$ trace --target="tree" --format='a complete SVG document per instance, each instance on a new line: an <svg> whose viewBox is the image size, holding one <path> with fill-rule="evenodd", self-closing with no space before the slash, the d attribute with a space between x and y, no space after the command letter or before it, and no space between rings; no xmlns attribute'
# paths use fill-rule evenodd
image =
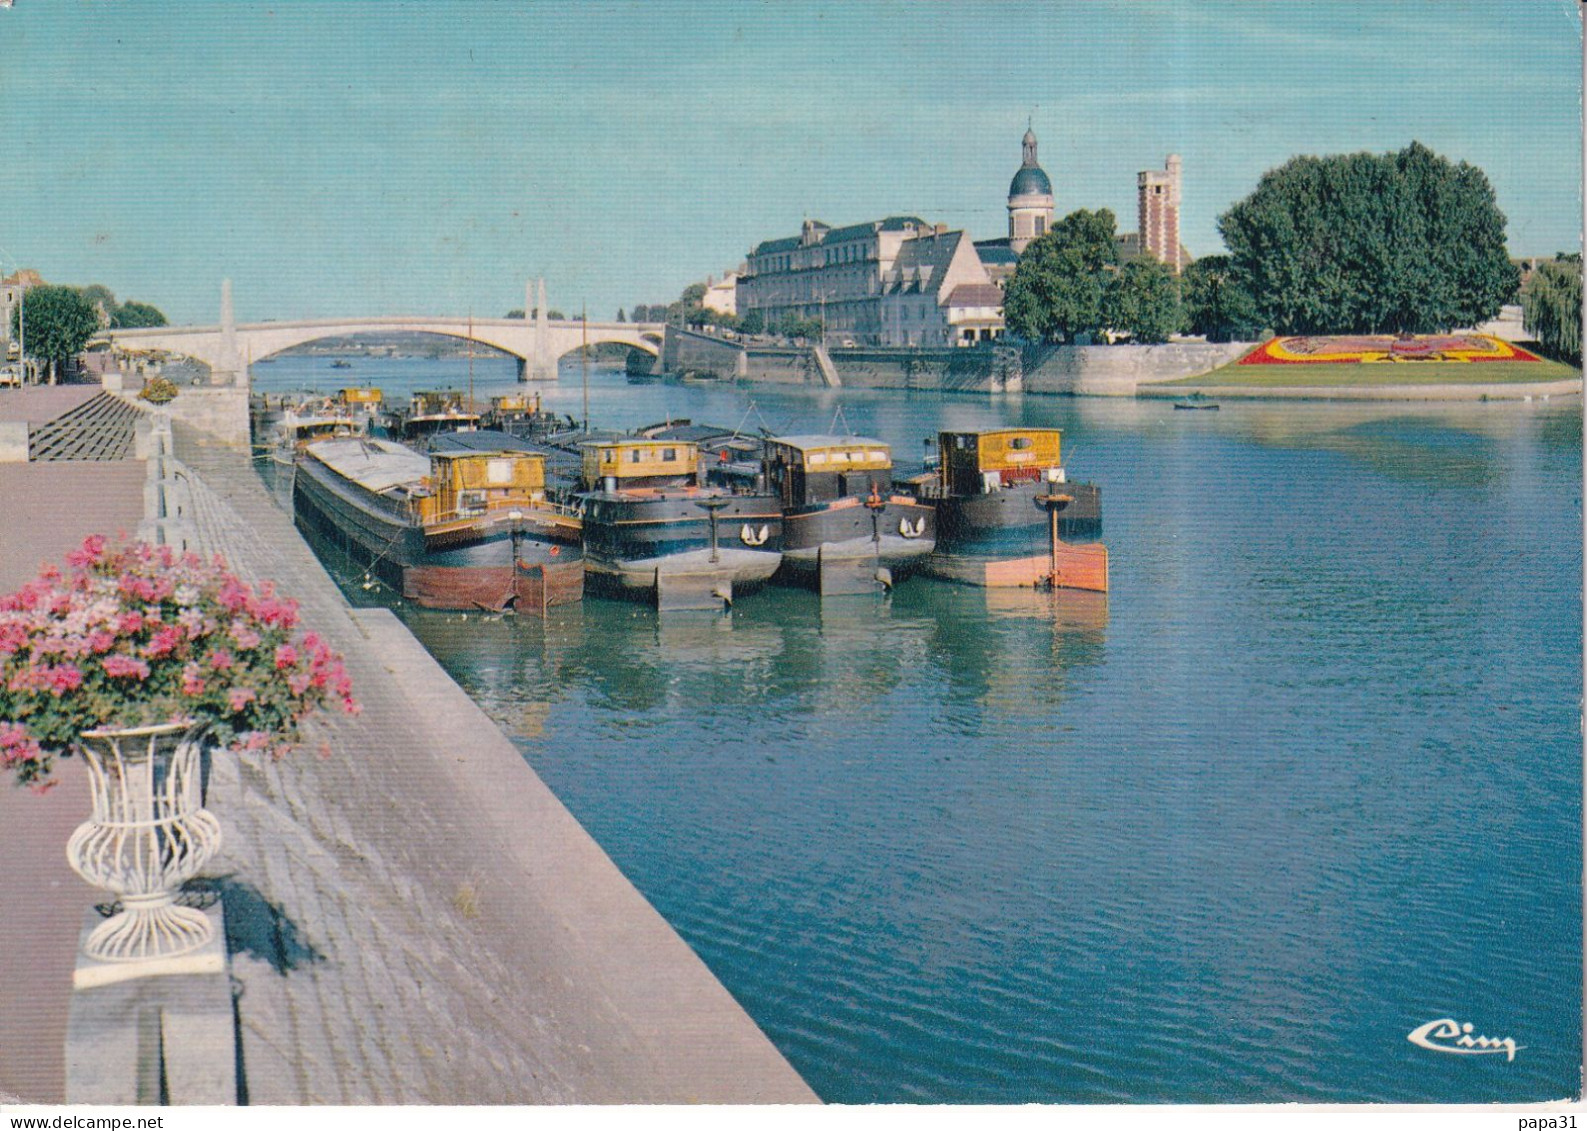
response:
<svg viewBox="0 0 1587 1131"><path fill-rule="evenodd" d="M1264 327L1251 294L1236 274L1229 256L1208 256L1190 263L1181 277L1183 301L1190 333L1204 335L1211 342L1241 341L1254 339Z"/></svg>
<svg viewBox="0 0 1587 1131"><path fill-rule="evenodd" d="M118 307L114 294L109 288L99 284L91 284L80 289L83 296L95 310L102 326L116 326L115 317Z"/></svg>
<svg viewBox="0 0 1587 1131"><path fill-rule="evenodd" d="M1005 321L1012 332L1031 341L1073 341L1079 333L1095 333L1103 326L1102 301L1105 288L1105 271L1117 263L1114 214L1108 209L1095 211L1079 210L1063 218L1050 231L1027 246L1005 290Z"/></svg>
<svg viewBox="0 0 1587 1131"><path fill-rule="evenodd" d="M41 285L27 289L22 302L12 315L12 336L16 337L24 320L26 345L29 354L35 358L48 361L50 366L50 383L55 384L58 365L76 355L100 328L95 307L79 289L69 286Z"/></svg>
<svg viewBox="0 0 1587 1131"><path fill-rule="evenodd" d="M1581 365L1582 260L1579 254L1567 254L1539 264L1520 292L1526 330L1534 334L1545 352L1577 366Z"/></svg>
<svg viewBox="0 0 1587 1131"><path fill-rule="evenodd" d="M625 313L624 308L619 307L617 311L616 320L618 323L622 323L626 322Z"/></svg>
<svg viewBox="0 0 1587 1131"><path fill-rule="evenodd" d="M521 308L515 308L508 311L504 316L507 319L525 319L525 311Z"/></svg>
<svg viewBox="0 0 1587 1131"><path fill-rule="evenodd" d="M118 328L157 327L167 325L168 321L162 311L152 305L134 301L129 301L117 307L112 316L111 326Z"/></svg>
<svg viewBox="0 0 1587 1131"><path fill-rule="evenodd" d="M750 309L741 316L739 322L739 328L742 333L750 335L758 335L765 332L765 323L763 313L758 309Z"/></svg>
<svg viewBox="0 0 1587 1131"><path fill-rule="evenodd" d="M1518 274L1505 249L1505 218L1483 171L1464 162L1455 165L1415 141L1400 153L1298 157L1263 175L1255 191L1219 218L1219 231L1230 250L1234 271L1255 299L1259 318L1279 333L1424 332L1472 325L1492 318L1515 291Z"/></svg>
<svg viewBox="0 0 1587 1131"><path fill-rule="evenodd" d="M1137 344L1165 343L1171 335L1182 330L1185 324L1179 281L1171 269L1154 257L1142 257L1128 263L1108 279L1102 301L1102 324L1114 331L1126 334Z"/></svg>

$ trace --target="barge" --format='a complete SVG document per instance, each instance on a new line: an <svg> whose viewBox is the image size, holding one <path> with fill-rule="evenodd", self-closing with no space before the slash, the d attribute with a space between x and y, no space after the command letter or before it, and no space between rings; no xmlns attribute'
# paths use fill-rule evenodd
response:
<svg viewBox="0 0 1587 1131"><path fill-rule="evenodd" d="M782 558L783 522L777 499L767 493L707 485L698 446L691 442L650 437L631 437L590 442L583 446L583 490L575 495L582 520L586 569L593 584L617 594L652 597L661 609L720 607L741 590L760 586L776 572Z"/></svg>
<svg viewBox="0 0 1587 1131"><path fill-rule="evenodd" d="M394 442L376 439L330 439L309 444L299 457L293 487L294 521L315 547L344 555L371 580L378 578L404 597L425 608L542 611L582 598L583 572L577 525L546 498L544 456L520 451L459 449L422 455Z"/></svg>
<svg viewBox="0 0 1587 1131"><path fill-rule="evenodd" d="M936 508L939 546L925 567L932 576L979 585L1034 584L1057 577L1057 584L1107 589L1106 551L1096 545L1074 545L1062 539L1093 537L1100 532L1102 520L1100 489L1092 483L1070 483L1061 460L1061 430L1053 428L1012 427L971 431L943 431L938 434L938 469L903 482L902 487Z"/></svg>
<svg viewBox="0 0 1587 1131"><path fill-rule="evenodd" d="M895 493L891 486L892 453L888 444L874 438L833 435L797 435L767 438L764 443L764 480L781 502L785 526L782 578L795 583L813 585L824 594L873 591L878 583L885 589L920 567L936 545L936 519L932 506L915 497Z"/></svg>
<svg viewBox="0 0 1587 1131"><path fill-rule="evenodd" d="M453 390L438 391L416 391L411 395L409 406L391 413L389 426L393 434L408 442L420 441L439 432L474 430L480 426L480 416L465 401L463 393Z"/></svg>

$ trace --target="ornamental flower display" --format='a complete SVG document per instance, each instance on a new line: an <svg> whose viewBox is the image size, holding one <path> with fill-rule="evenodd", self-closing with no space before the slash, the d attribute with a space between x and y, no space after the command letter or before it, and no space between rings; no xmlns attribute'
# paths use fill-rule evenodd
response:
<svg viewBox="0 0 1587 1131"><path fill-rule="evenodd" d="M212 561L141 543L111 545L96 535L68 556L66 571L49 566L18 592L0 599L0 768L12 771L17 783L41 790L51 786L54 758L69 755L83 732L106 727L129 728L176 722L200 725L211 744L280 757L302 742L301 723L314 710L335 704L350 714L358 711L342 659L314 634L299 632L297 604L276 595L269 581L255 589L227 571L219 556Z"/></svg>

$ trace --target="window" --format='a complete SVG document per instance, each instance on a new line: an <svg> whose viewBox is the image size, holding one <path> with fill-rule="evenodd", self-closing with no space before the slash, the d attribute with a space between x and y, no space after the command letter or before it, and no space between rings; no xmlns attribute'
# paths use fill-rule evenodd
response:
<svg viewBox="0 0 1587 1131"><path fill-rule="evenodd" d="M635 463L639 463L642 457L642 453L640 449L630 449L630 462Z"/></svg>
<svg viewBox="0 0 1587 1131"><path fill-rule="evenodd" d="M1028 449L1033 446L1033 440L1029 437L1019 436L1010 439L1008 444L1009 448L1016 450L1023 450Z"/></svg>
<svg viewBox="0 0 1587 1131"><path fill-rule="evenodd" d="M513 480L513 461L506 459L492 459L487 462L487 483L494 485L510 485Z"/></svg>
<svg viewBox="0 0 1587 1131"><path fill-rule="evenodd" d="M663 448L661 457L664 462L673 462L677 460L677 449L673 448Z"/></svg>

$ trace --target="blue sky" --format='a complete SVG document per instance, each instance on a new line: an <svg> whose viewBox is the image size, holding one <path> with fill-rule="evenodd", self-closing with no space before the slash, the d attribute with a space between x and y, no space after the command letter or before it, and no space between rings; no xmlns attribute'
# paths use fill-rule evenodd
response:
<svg viewBox="0 0 1587 1131"><path fill-rule="evenodd" d="M19 0L0 17L0 150L13 189L0 209L0 267L35 266L53 281L108 284L120 297L155 302L176 322L214 321L221 277L232 277L241 320L371 313L501 313L522 304L525 279L546 275L551 306L609 317L621 306L673 299L685 284L736 265L755 241L795 232L805 216L841 225L905 211L988 238L1005 233L1004 200L1028 117L1034 124L1060 212L1109 206L1133 230L1135 173L1178 151L1184 159L1183 241L1198 256L1220 250L1215 217L1251 190L1262 172L1295 154L1398 149L1413 139L1484 168L1495 187L1516 255L1578 248L1581 213L1581 44L1573 0L1240 3L1188 0L1120 0L1068 3L637 3L357 2L353 0Z"/></svg>

